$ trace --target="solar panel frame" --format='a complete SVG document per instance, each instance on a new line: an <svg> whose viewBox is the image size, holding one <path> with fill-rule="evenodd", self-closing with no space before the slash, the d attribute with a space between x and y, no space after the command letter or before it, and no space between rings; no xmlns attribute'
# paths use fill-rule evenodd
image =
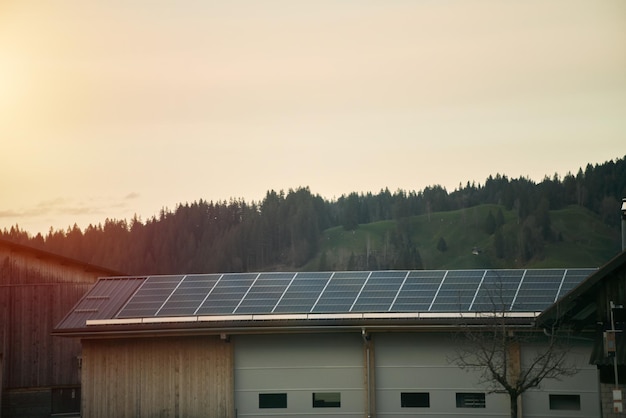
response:
<svg viewBox="0 0 626 418"><path fill-rule="evenodd" d="M220 274L208 274L204 275L185 275L178 286L173 292L157 313L157 316L183 316L194 315L196 311L222 275Z"/></svg>
<svg viewBox="0 0 626 418"><path fill-rule="evenodd" d="M236 309L258 276L258 273L232 273L223 275L196 311L196 315L220 315L233 314Z"/></svg>
<svg viewBox="0 0 626 418"><path fill-rule="evenodd" d="M261 273L250 288L233 313L238 314L253 313L271 313L286 289L293 279L294 273L282 276L275 274L265 274Z"/></svg>
<svg viewBox="0 0 626 418"><path fill-rule="evenodd" d="M371 272L354 272L335 272L319 296L311 311L315 313L331 313L348 312L353 305L364 283Z"/></svg>
<svg viewBox="0 0 626 418"><path fill-rule="evenodd" d="M474 298L481 280L485 274L485 270L450 270L446 275L428 311L450 312L461 311L468 311L472 301Z"/></svg>
<svg viewBox="0 0 626 418"><path fill-rule="evenodd" d="M100 278L93 286L79 301L72 310L59 324L57 328L67 329L68 328L80 328L85 326L87 320L114 318L118 311L127 303L129 298L141 285L145 281L145 277L135 277L131 278Z"/></svg>
<svg viewBox="0 0 626 418"><path fill-rule="evenodd" d="M408 275L408 271L384 271L382 272L371 272L361 291L351 307L350 312L385 312L389 310L394 302L402 284Z"/></svg>
<svg viewBox="0 0 626 418"><path fill-rule="evenodd" d="M183 276L177 275L164 275L162 276L148 276L120 311L116 317L120 318L149 317L155 316L165 301L175 289Z"/></svg>
<svg viewBox="0 0 626 418"><path fill-rule="evenodd" d="M559 287L566 273L566 269L531 269L527 270L515 299L515 305L511 307L511 310L520 311L541 311L552 304L556 299Z"/></svg>
<svg viewBox="0 0 626 418"><path fill-rule="evenodd" d="M435 297L447 274L447 270L436 270L432 271L410 271L401 286L396 297L388 311L401 312L429 311Z"/></svg>
<svg viewBox="0 0 626 418"><path fill-rule="evenodd" d="M302 272L295 275L291 283L273 309L272 313L307 313L311 311L319 298L323 290L328 284L333 275L332 271L320 273L314 272Z"/></svg>
<svg viewBox="0 0 626 418"><path fill-rule="evenodd" d="M509 310L512 303L519 288L520 282L524 275L525 270L517 270L509 269L507 270L486 270L483 281L480 286L475 298L469 309L471 311L484 312Z"/></svg>
<svg viewBox="0 0 626 418"><path fill-rule="evenodd" d="M110 317L114 318L167 317L201 315L262 314L305 313L448 312L525 311L541 311L575 287L597 269L531 269L527 270L505 269L469 270L407 270L324 272L277 272L143 276L126 300Z"/></svg>

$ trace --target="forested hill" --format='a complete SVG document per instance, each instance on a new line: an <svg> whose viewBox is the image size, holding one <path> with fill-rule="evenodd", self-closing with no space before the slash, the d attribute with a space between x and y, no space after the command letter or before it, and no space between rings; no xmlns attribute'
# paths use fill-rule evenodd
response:
<svg viewBox="0 0 626 418"><path fill-rule="evenodd" d="M145 221L139 219L121 220L110 219L82 230L76 226L67 230L50 231L47 236L31 236L17 226L1 231L2 238L130 274L200 273L281 270L313 270L446 268L595 267L604 263L620 250L620 201L626 194L626 160L622 158L599 165L590 165L562 178L555 175L537 183L525 178L511 179L502 175L491 176L482 184L465 184L450 192L439 186L432 186L418 192L401 190L362 194L352 193L329 202L305 187L285 192L268 191L261 203L238 200L218 202L199 201L181 204L173 210L162 209L159 215Z"/></svg>

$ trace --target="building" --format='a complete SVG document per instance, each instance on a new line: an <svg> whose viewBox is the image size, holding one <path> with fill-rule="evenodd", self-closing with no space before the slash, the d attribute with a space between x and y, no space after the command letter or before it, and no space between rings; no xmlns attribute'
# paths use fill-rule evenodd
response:
<svg viewBox="0 0 626 418"><path fill-rule="evenodd" d="M56 336L80 338L82 345L82 414L83 418L118 417L344 417L461 416L468 417L510 417L507 395L489 392L478 384L478 371L462 371L453 361L457 348L465 344L462 331L468 328L487 329L494 317L503 318L512 332L532 335L528 342L510 348L513 364L519 370L547 343L548 337L535 324L536 316L597 270L593 269L548 269L536 270L390 271L214 274L101 278L53 330ZM574 376L544 382L541 389L529 390L521 398L524 417L600 417L600 399L596 367L587 361L594 348L593 338L571 340L570 360L580 369Z"/></svg>
<svg viewBox="0 0 626 418"><path fill-rule="evenodd" d="M59 414L80 411L80 387L79 362L81 349L79 341L52 337L53 328L96 281L98 277L119 274L112 270L95 266L4 240L0 240L0 412L1 418L22 417L49 417L52 413Z"/></svg>
<svg viewBox="0 0 626 418"><path fill-rule="evenodd" d="M594 336L594 346L588 361L597 368L601 387L603 417L623 417L624 402L614 399L612 391L617 390L620 396L626 386L626 346L623 335L626 321L626 250L611 260L565 296L543 312L537 319L538 326L553 328L557 327L570 328L579 332L588 331Z"/></svg>

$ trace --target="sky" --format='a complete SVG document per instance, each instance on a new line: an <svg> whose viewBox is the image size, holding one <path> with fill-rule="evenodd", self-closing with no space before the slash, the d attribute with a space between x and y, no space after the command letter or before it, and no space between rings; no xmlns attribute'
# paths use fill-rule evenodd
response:
<svg viewBox="0 0 626 418"><path fill-rule="evenodd" d="M267 192L306 187L330 201L350 192L377 193L382 189L416 191L438 184L450 191L467 182L483 183L489 175L524 176L536 181L626 156L626 2L622 0L510 0L326 0L304 1L282 0L185 1L139 0L1 0L0 11L0 230L16 225L32 234L102 223L107 219L151 218L163 208L174 210L179 203L236 199L259 203Z"/></svg>

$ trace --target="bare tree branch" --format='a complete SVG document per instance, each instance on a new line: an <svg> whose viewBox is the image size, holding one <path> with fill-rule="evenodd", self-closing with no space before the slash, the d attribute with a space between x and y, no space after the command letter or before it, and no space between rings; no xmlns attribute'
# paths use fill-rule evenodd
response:
<svg viewBox="0 0 626 418"><path fill-rule="evenodd" d="M518 410L518 397L528 390L539 386L544 380L561 378L574 375L579 370L568 361L567 336L557 336L554 332L545 334L528 326L512 325L507 315L507 304L502 295L502 287L499 295L489 295L493 309L491 313L484 316L484 320L479 324L463 324L460 336L462 340L457 345L456 357L448 360L462 369L479 372L478 384L484 385L488 393L505 392L509 395L511 406L511 418L517 418ZM522 362L520 351L522 347L537 350L534 356Z"/></svg>

